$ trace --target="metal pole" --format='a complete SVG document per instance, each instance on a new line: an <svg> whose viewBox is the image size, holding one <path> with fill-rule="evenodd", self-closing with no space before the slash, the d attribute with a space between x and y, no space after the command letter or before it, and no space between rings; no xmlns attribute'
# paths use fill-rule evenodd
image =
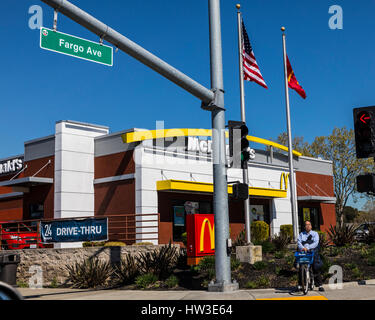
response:
<svg viewBox="0 0 375 320"><path fill-rule="evenodd" d="M217 95L216 108L212 110L212 127L213 173L214 186L213 205L215 217L215 260L216 282L209 285L209 291L226 291L236 289L231 284L230 253L228 249L229 231L228 198L227 173L226 171L225 128L224 90L223 79L222 53L221 30L220 7L220 0L209 0L210 43L211 73L211 85Z"/></svg>
<svg viewBox="0 0 375 320"><path fill-rule="evenodd" d="M242 22L240 8L240 4L237 4L236 6L238 10L237 12L238 32L238 39L239 61L240 88L241 120L246 123L245 102L244 80L243 71L243 55L242 32ZM249 198L244 201L245 228L246 240L247 244L251 244L250 221L250 209L249 211L250 202ZM247 167L242 170L243 176L243 183L249 185L248 169Z"/></svg>
<svg viewBox="0 0 375 320"><path fill-rule="evenodd" d="M66 0L40 0L55 9L57 9L59 13L63 14L110 43L160 74L184 89L205 103L211 103L214 99L214 93L170 65L119 33L81 9Z"/></svg>
<svg viewBox="0 0 375 320"><path fill-rule="evenodd" d="M292 135L291 128L290 111L289 94L288 83L287 60L286 46L285 33L284 34L285 29L283 26L281 29L283 33L282 35L283 45L284 74L285 84L286 108L287 122L288 144L288 152L289 166L290 176L289 174L290 181L290 185L291 203L292 211L293 235L293 240L297 242L298 232L298 221L296 203L295 180L293 162L293 156Z"/></svg>

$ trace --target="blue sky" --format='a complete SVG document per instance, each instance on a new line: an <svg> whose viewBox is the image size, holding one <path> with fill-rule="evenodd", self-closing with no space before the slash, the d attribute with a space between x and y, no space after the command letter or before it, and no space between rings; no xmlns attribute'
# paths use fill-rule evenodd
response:
<svg viewBox="0 0 375 320"><path fill-rule="evenodd" d="M43 8L44 27L52 28L53 10L39 0L2 0L2 15L0 19L2 48L0 52L1 74L0 158L23 153L23 142L54 133L54 123L59 120L73 120L107 125L114 132L133 127L155 128L155 121L164 119L166 128L183 127L209 128L211 124L210 112L200 110L200 101L175 85L120 51L114 54L114 67L108 67L39 49L39 31L28 28L29 6L36 4ZM281 34L280 27L285 26L287 30L287 51L298 80L307 92L307 99L303 100L294 92L290 91L293 135L303 136L309 143L317 136L330 134L335 126L353 128L352 107L374 105L373 89L375 82L370 75L375 73L374 54L375 0L361 0L360 5L355 1L346 0L326 1L268 0L241 1L244 20L261 71L268 85L268 90L249 82L245 83L247 120L251 134L263 138L271 138L286 130ZM181 1L73 0L71 1L207 87L210 83L208 17L208 2L200 0ZM226 120L240 120L239 95L236 10L234 0L222 0L222 28ZM58 31L97 41L97 37L64 16L59 15ZM327 24L331 16L328 12L330 5L340 5L344 11L343 30L331 30Z"/></svg>

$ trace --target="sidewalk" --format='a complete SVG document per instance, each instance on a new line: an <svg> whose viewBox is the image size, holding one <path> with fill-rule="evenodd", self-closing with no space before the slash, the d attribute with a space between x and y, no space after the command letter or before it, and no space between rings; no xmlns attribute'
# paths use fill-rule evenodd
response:
<svg viewBox="0 0 375 320"><path fill-rule="evenodd" d="M268 289L240 290L228 293L216 293L204 291L172 291L124 290L97 290L61 289L36 289L22 288L18 289L25 299L30 300L271 300L348 300L375 300L375 280L368 280L365 285L359 285L357 282L343 283L343 289L330 290L328 285L324 285L326 292L312 291L305 296L299 292L294 292L290 289Z"/></svg>

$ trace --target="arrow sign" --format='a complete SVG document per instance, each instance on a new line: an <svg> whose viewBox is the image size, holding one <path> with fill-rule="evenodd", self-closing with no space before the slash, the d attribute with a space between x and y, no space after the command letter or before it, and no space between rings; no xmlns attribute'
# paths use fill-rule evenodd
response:
<svg viewBox="0 0 375 320"><path fill-rule="evenodd" d="M361 121L366 124L368 124L366 120L370 120L371 119L368 113L363 113L360 118L360 122Z"/></svg>

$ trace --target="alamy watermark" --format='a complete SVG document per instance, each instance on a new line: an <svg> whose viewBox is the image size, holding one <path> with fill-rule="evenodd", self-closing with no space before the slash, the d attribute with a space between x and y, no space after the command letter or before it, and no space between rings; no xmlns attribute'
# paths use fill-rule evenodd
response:
<svg viewBox="0 0 375 320"><path fill-rule="evenodd" d="M31 273L32 275L29 279L29 288L34 289L39 289L43 288L43 271L41 266L37 265L32 265L29 269L28 273Z"/></svg>
<svg viewBox="0 0 375 320"><path fill-rule="evenodd" d="M43 10L41 6L37 5L34 5L30 6L28 13L32 15L29 19L28 25L30 29L34 30L36 29L40 29L43 25Z"/></svg>
<svg viewBox="0 0 375 320"><path fill-rule="evenodd" d="M336 29L342 30L343 28L343 10L341 6L337 5L333 5L329 7L329 9L328 13L332 15L329 20L328 23L330 29L333 30L338 30Z"/></svg>

